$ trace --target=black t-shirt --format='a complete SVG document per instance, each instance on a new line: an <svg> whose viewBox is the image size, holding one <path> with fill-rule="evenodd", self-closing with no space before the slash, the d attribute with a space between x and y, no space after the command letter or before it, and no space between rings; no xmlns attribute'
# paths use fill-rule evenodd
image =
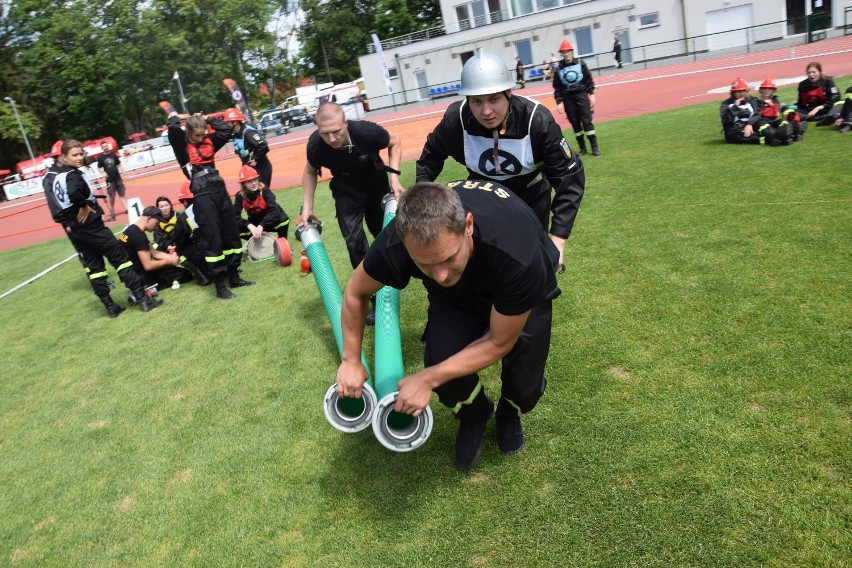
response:
<svg viewBox="0 0 852 568"><path fill-rule="evenodd" d="M120 173L118 167L120 160L116 154L109 152L111 153L105 153L100 156L97 161L97 167L102 168L105 172L107 181L114 181L120 177Z"/></svg>
<svg viewBox="0 0 852 568"><path fill-rule="evenodd" d="M497 183L468 180L448 183L459 194L466 211L472 213L474 221L473 253L458 283L452 287L444 288L423 274L411 259L396 230L396 223L393 219L376 239L364 259L364 269L371 278L400 290L407 285L412 277L422 280L429 293L445 295L472 306L493 305L497 312L506 315L518 315L531 309L543 300L556 298L560 293L555 276L558 251L529 207L516 195Z"/></svg>
<svg viewBox="0 0 852 568"><path fill-rule="evenodd" d="M134 224L130 224L122 232L117 235L118 240L122 243L130 259L134 266L140 273L144 273L145 270L139 258L138 252L141 251L149 250L150 244L144 231Z"/></svg>
<svg viewBox="0 0 852 568"><path fill-rule="evenodd" d="M377 124L366 121L348 121L348 131L350 139L351 149L345 146L340 149L335 149L326 144L320 136L318 131L314 131L309 138L307 146L307 159L313 168L318 170L322 167L326 167L335 175L349 175L372 172L378 170L384 171L383 162L379 156L379 150L389 147L390 139L389 133L382 127Z"/></svg>

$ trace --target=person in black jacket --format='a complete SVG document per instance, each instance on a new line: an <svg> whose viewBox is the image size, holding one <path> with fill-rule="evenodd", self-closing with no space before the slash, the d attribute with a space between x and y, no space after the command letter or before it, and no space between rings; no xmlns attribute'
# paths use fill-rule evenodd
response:
<svg viewBox="0 0 852 568"><path fill-rule="evenodd" d="M242 189L235 195L233 209L239 224L241 237L248 239L252 237L260 239L264 231L277 233L278 237L287 237L289 225L289 217L277 201L273 193L260 179L258 172L249 165L244 165L241 169L239 175L239 182ZM242 217L243 210L247 213L247 218Z"/></svg>
<svg viewBox="0 0 852 568"><path fill-rule="evenodd" d="M802 121L796 111L781 103L775 93L777 86L771 77L766 77L759 87L759 97L757 97L757 108L761 118L761 124L767 123L777 130L782 139L788 144L794 141L801 141L808 125L807 121Z"/></svg>
<svg viewBox="0 0 852 568"><path fill-rule="evenodd" d="M720 118L726 142L736 144L767 144L773 146L785 145L790 138L789 131L785 129L780 131L762 118L759 109L759 103L757 98L749 95L749 84L739 77L731 84L730 96L720 104Z"/></svg>
<svg viewBox="0 0 852 568"><path fill-rule="evenodd" d="M50 168L43 181L43 186L47 203L54 221L62 225L79 256L95 294L102 302L110 318L117 317L125 308L112 301L105 266L104 257L112 264L122 282L137 300L142 311L148 311L162 304L162 300L147 296L128 256L122 246L102 220L103 211L97 203L94 193L80 169L84 165L85 155L82 144L75 140L68 140L60 144L61 163Z"/></svg>
<svg viewBox="0 0 852 568"><path fill-rule="evenodd" d="M814 61L809 63L806 69L807 78L801 81L798 86L797 112L803 120L818 121L817 126L832 125L841 111L841 106L837 104L841 101L840 93L832 78L824 74L821 63Z"/></svg>
<svg viewBox="0 0 852 568"><path fill-rule="evenodd" d="M559 264L562 269L564 244L572 230L584 191L585 177L582 161L569 147L550 111L538 102L512 93L513 82L506 66L498 56L481 49L465 63L462 71L460 92L466 99L451 104L440 122L428 137L422 153L416 164L416 181L435 181L442 171L445 160L449 157L466 166L470 179L496 182L504 185L518 195L535 213L545 230L549 229L553 241L560 253Z"/></svg>
<svg viewBox="0 0 852 568"><path fill-rule="evenodd" d="M241 278L238 271L241 263L242 247L238 227L225 183L215 166L215 153L230 140L231 128L223 121L196 114L186 119L185 132L180 125L180 120L176 112L171 112L167 121L169 142L185 176L190 180L190 189L194 197L194 211L200 233L206 248L205 259L215 282L217 298L230 299L235 296L225 285L226 273L231 288L255 284Z"/></svg>
<svg viewBox="0 0 852 568"><path fill-rule="evenodd" d="M572 126L578 145L580 156L587 153L584 136L588 138L593 155L597 156L601 154L598 146L596 133L592 118L595 105L595 84L591 73L584 62L574 57L574 48L570 41L566 39L561 42L559 49L562 58L554 74L552 83L558 112L566 114Z"/></svg>
<svg viewBox="0 0 852 568"><path fill-rule="evenodd" d="M614 42L612 51L614 54L615 61L618 69L623 67L623 63L621 55L622 51L622 42L618 36L614 36Z"/></svg>
<svg viewBox="0 0 852 568"><path fill-rule="evenodd" d="M231 137L235 151L240 158L242 164L251 166L256 170L265 186L271 189L272 165L268 157L269 147L265 139L251 125L246 125L244 115L236 108L230 108L225 112L224 119L232 129Z"/></svg>

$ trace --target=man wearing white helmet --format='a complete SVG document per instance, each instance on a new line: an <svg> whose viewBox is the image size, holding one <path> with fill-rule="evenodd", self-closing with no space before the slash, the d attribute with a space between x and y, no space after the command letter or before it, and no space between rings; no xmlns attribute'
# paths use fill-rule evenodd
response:
<svg viewBox="0 0 852 568"><path fill-rule="evenodd" d="M416 166L416 181L434 181L442 171L445 160L450 157L467 166L469 179L498 182L516 193L534 212L549 235L559 251L559 265L563 266L563 248L573 226L584 191L585 175L580 158L571 151L550 111L539 103L511 92L515 84L505 64L499 57L480 48L465 64L462 70L460 94L466 98L450 105L441 121L429 136ZM551 189L556 192L551 202Z"/></svg>

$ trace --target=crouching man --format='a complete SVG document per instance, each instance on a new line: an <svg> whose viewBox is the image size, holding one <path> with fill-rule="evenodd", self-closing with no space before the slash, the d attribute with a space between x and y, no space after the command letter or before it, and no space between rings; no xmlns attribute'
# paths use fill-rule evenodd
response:
<svg viewBox="0 0 852 568"><path fill-rule="evenodd" d="M560 294L555 275L559 252L530 208L516 195L498 183L472 180L440 184L421 181L401 195L395 219L380 233L346 285L342 309L343 358L337 374L338 393L345 397L359 397L368 373L359 360L369 300L384 284L402 290L412 277L422 281L429 295L425 339L424 369L400 380L396 411L417 416L427 407L433 390L443 405L449 407L459 422L456 444L456 465L462 469L472 468L482 453L484 432L495 407L476 373L502 359L501 392L496 411L497 444L504 455L520 452L525 442L520 416L534 408L546 388L544 370L550 347L553 299Z"/></svg>
<svg viewBox="0 0 852 568"><path fill-rule="evenodd" d="M158 227L158 223L165 220L160 209L155 206L147 206L135 223L128 225L117 237L124 247L138 275L146 287L155 285L159 288L170 286L178 289L180 284L192 280L192 273L188 270L177 265L180 261L177 255L156 249L149 241L146 232L152 232Z"/></svg>

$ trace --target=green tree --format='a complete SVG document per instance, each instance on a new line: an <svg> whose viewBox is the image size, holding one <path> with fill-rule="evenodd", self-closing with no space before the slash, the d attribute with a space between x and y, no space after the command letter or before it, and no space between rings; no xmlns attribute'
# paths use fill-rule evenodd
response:
<svg viewBox="0 0 852 568"><path fill-rule="evenodd" d="M375 19L375 24L374 29L379 38L383 40L404 35L418 30L419 26L413 15L409 12L407 0L381 0L378 5L378 9Z"/></svg>
<svg viewBox="0 0 852 568"><path fill-rule="evenodd" d="M371 41L370 37L375 17L375 5L359 0L303 0L301 7L304 14L304 18L298 37L301 44L301 58L306 74L315 76L318 82L331 81L336 83L350 81L359 76L358 56L365 53L366 45Z"/></svg>

